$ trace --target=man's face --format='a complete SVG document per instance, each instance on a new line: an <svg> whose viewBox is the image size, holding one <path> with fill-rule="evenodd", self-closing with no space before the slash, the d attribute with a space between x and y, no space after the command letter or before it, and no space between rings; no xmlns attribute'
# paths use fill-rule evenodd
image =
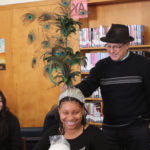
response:
<svg viewBox="0 0 150 150"><path fill-rule="evenodd" d="M109 53L110 58L114 61L119 61L123 59L127 54L127 52L129 47L129 43L123 44L118 43L120 44L117 43L107 43L107 44L106 48L108 53Z"/></svg>

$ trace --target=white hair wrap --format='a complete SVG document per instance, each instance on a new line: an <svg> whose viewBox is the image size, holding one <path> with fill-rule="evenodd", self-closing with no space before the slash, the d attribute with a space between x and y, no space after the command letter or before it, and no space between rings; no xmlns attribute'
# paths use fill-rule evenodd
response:
<svg viewBox="0 0 150 150"><path fill-rule="evenodd" d="M69 88L60 94L58 104L59 105L62 99L66 97L71 97L76 99L80 102L84 104L85 102L85 98L80 89L73 87L75 88Z"/></svg>

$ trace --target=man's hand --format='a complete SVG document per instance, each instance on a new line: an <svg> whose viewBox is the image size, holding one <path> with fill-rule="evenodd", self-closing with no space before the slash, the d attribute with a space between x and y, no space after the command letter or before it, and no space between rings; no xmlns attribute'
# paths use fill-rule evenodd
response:
<svg viewBox="0 0 150 150"><path fill-rule="evenodd" d="M66 84L63 84L60 89L61 91L62 92L63 92L68 88Z"/></svg>

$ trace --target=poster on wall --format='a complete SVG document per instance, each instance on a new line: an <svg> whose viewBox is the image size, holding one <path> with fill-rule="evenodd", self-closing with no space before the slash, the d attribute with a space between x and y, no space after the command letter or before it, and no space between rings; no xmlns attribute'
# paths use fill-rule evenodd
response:
<svg viewBox="0 0 150 150"><path fill-rule="evenodd" d="M6 69L6 65L5 52L5 40L4 39L0 39L0 70L5 70Z"/></svg>

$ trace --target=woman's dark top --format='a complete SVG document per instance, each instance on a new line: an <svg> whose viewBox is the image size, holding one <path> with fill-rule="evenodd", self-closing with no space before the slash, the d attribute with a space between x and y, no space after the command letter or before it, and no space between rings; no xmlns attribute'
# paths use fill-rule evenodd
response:
<svg viewBox="0 0 150 150"><path fill-rule="evenodd" d="M83 132L83 133L76 138L72 139L67 139L68 143L69 142L71 149L72 150L107 150L107 146L108 146L106 142L105 138L102 131L98 128L94 126L88 126ZM36 146L35 146L33 150L48 150L50 146L50 144L49 137L52 136L56 135L60 135L58 128L58 126L53 126L53 127L49 129L45 132L43 136Z"/></svg>
<svg viewBox="0 0 150 150"><path fill-rule="evenodd" d="M22 146L21 139L20 127L19 122L15 115L14 116L11 112L7 112L7 114L5 118L0 117L0 124L2 121L2 119L6 119L8 124L8 136L4 139L3 140L1 136L0 138L0 150L21 150Z"/></svg>

